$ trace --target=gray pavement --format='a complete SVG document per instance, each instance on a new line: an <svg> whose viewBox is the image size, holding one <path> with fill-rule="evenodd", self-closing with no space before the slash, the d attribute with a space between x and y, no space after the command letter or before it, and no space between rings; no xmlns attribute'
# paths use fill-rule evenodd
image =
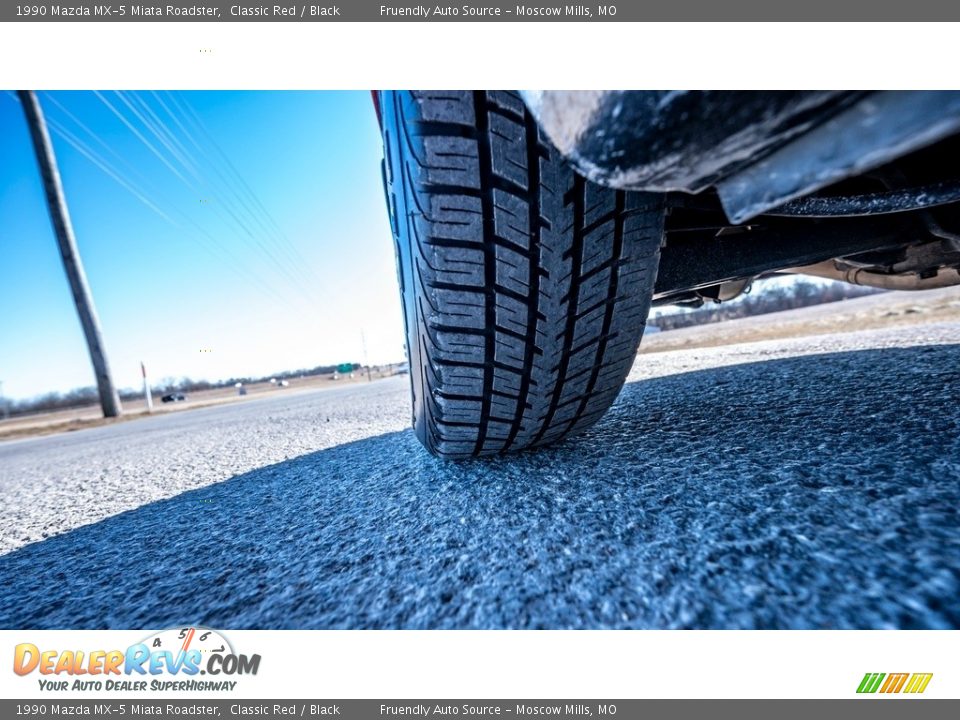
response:
<svg viewBox="0 0 960 720"><path fill-rule="evenodd" d="M63 435L0 443L0 627L161 627L190 622L221 628L674 628L960 628L960 324L934 325L640 356L627 386L612 411L591 431L555 447L482 461L448 463L427 456L408 429L407 381L402 378L202 409Z"/></svg>

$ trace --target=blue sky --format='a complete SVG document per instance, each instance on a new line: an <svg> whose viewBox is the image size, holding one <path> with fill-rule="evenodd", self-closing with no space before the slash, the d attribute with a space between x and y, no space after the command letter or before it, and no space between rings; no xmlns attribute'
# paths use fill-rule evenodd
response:
<svg viewBox="0 0 960 720"><path fill-rule="evenodd" d="M330 363L363 361L362 330L371 364L403 360L403 331L394 260L380 177L381 144L370 94L363 92L40 92L39 97L49 122L76 236L100 318L113 373L119 387L137 387L141 359L153 378L180 377L215 379L238 375L257 375ZM94 384L83 336L56 246L23 113L13 93L3 91L0 96L0 375L5 396L18 398Z"/></svg>

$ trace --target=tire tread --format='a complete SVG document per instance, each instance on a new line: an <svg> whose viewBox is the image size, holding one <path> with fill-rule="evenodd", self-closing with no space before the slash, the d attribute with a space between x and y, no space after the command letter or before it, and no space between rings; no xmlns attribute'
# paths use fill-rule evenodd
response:
<svg viewBox="0 0 960 720"><path fill-rule="evenodd" d="M663 204L655 195L608 190L592 184L571 171L541 133L517 94L508 92L429 92L383 92L385 164L384 175L397 255L410 359L415 428L420 439L433 454L449 457L476 456L546 444L585 430L610 407L632 366L650 304L663 228Z"/></svg>

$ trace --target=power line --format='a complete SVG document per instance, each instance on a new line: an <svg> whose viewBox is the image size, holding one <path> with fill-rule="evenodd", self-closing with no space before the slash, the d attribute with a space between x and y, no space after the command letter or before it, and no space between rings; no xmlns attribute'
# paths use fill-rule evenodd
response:
<svg viewBox="0 0 960 720"><path fill-rule="evenodd" d="M223 195L222 211L220 203L214 203L214 211L219 213L226 212L241 230L264 254L268 259L287 280L308 296L313 294L310 285L306 283L296 275L296 262L285 265L263 241L252 231L247 222L240 218L233 206L233 200ZM178 158L171 147L169 141L163 137L163 132L170 135L169 129L164 125L162 131L158 128L154 127L121 95L117 93L120 98L131 110L136 118L143 122L146 129L154 135L161 144L165 146L174 156L174 160L180 162L189 173L190 169L184 157ZM195 193L204 194L204 190L185 178L179 173L175 173L188 189ZM157 155L158 151L139 133L135 133ZM126 121L115 109L114 113ZM202 179L197 175L198 181L202 183ZM133 126L127 122L128 128ZM169 168L171 163L165 162Z"/></svg>
<svg viewBox="0 0 960 720"><path fill-rule="evenodd" d="M179 100L169 92L168 95L172 101L177 104L192 123L203 135L210 147L214 148L221 158L236 183L265 218L268 225L272 226L274 236L280 243L284 245L297 266L306 272L311 265L287 236L256 194L206 127L199 115L186 99ZM309 281L314 282L319 279L311 272ZM201 145L193 141L194 145L205 151Z"/></svg>
<svg viewBox="0 0 960 720"><path fill-rule="evenodd" d="M113 146L106 142L96 133L78 118L70 110L57 100L55 96L47 91L44 95L45 100L51 103L56 107L93 140L96 144L102 148L133 175L137 177L143 182L148 182L142 173L125 157L116 151Z"/></svg>
<svg viewBox="0 0 960 720"><path fill-rule="evenodd" d="M162 210L134 185L122 176L101 157L97 156L92 150L51 118L50 125L54 132L97 167L177 230L184 231L184 227ZM260 281L258 275L235 262L232 253L212 235L182 212L178 212L182 219L192 226L203 236L213 244L213 252L208 244L200 243L207 251L216 256L227 257L231 263L231 269L245 276L244 279L253 282L274 299L285 303L289 302L271 288Z"/></svg>
<svg viewBox="0 0 960 720"><path fill-rule="evenodd" d="M122 104L156 141L161 149L153 143L115 106L101 92L94 92L97 98L190 192L206 193L199 185L208 184L200 169L207 166L219 177L225 190L223 208L215 204L216 213L227 222L233 221L286 281L284 289L297 288L303 296L311 296L320 283L302 272L309 265L303 256L276 248L285 257L282 262L238 214L241 210L269 236L286 242L289 250L295 248L220 147L210 137L195 110L184 101L185 111L173 95L168 94L171 104L180 109L183 119L177 116L157 93L152 93L159 105L207 162L202 164L177 135L143 99L135 95L129 99L117 93ZM176 230L184 231L183 221L198 233L197 241L208 253L225 260L229 268L272 298L300 312L301 308L264 281L263 273L246 269L233 252L187 214L174 205L175 220L157 197L157 193L146 190L124 172L59 122L50 118L51 129L82 156ZM49 95L51 102L98 145L134 174L143 179L143 174L59 101ZM218 163L186 127L185 122L197 128L220 153L223 163ZM329 316L322 302L312 305L311 319L320 314ZM192 180L176 169L173 163L178 163ZM224 163L228 169L224 172L219 165ZM19 101L15 94L7 92L13 99ZM164 149L172 159L165 158Z"/></svg>
<svg viewBox="0 0 960 720"><path fill-rule="evenodd" d="M158 207L158 203L151 200L147 193L95 151L54 119L50 118L48 123L55 133L95 166L116 182L175 229L183 231L183 226ZM252 282L273 299L293 307L288 299L263 282L260 275L247 269L236 261L234 255L213 236L182 211L176 210L179 216L212 243L213 247L202 242L201 246L215 256L221 255L226 258L232 270L243 276L245 280ZM78 121L70 112L66 113L73 119L95 139L99 139L90 129ZM19 102L18 98L10 93L14 99ZM58 107L63 108L60 104L56 103Z"/></svg>
<svg viewBox="0 0 960 720"><path fill-rule="evenodd" d="M95 96L130 130L151 152L179 178L186 183L186 181L176 168L174 168L160 152L129 122L125 116L121 113L98 91L93 91Z"/></svg>

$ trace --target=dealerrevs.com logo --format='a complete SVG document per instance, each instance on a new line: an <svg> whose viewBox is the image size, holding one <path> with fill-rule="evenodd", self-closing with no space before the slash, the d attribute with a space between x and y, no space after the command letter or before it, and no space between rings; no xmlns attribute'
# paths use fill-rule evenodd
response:
<svg viewBox="0 0 960 720"><path fill-rule="evenodd" d="M908 694L919 694L924 692L933 677L933 673L868 673L864 675L857 689L857 694L870 694L874 693L889 694L903 693Z"/></svg>
<svg viewBox="0 0 960 720"><path fill-rule="evenodd" d="M248 655L235 652L230 642L218 631L200 627L183 627L162 631L122 650L107 650L43 649L27 641L15 646L13 669L18 676L28 676L37 672L40 689L46 691L158 691L232 691L238 683L232 677L257 674L261 659L259 654Z"/></svg>

